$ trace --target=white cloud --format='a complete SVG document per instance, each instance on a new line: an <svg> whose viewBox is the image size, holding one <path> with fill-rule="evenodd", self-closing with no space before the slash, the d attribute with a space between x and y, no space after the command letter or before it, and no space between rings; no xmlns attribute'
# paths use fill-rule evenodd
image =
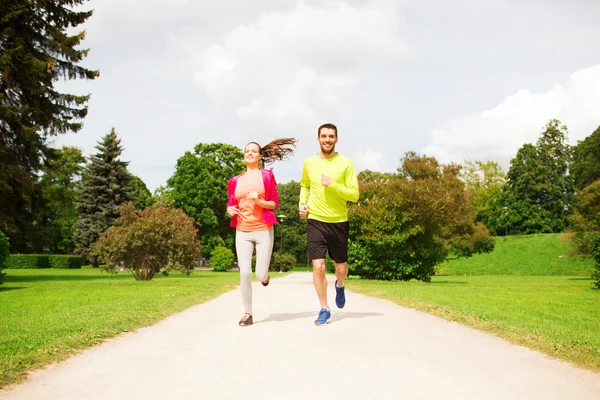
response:
<svg viewBox="0 0 600 400"><path fill-rule="evenodd" d="M366 150L357 152L355 159L355 168L357 173L367 169L373 171L382 171L381 167L381 163L383 159L383 155L379 152L372 149L368 149Z"/></svg>
<svg viewBox="0 0 600 400"><path fill-rule="evenodd" d="M423 149L423 153L433 156L444 162L461 162L467 159L474 160L496 160L506 169L520 147L526 143L535 143L547 122L551 119L557 118L568 127L570 140L573 144L591 134L600 124L600 64L572 74L564 84L557 85L543 93L532 93L525 89L519 91L491 110L486 110L477 115L460 117L446 123L431 132L432 143Z"/></svg>
<svg viewBox="0 0 600 400"><path fill-rule="evenodd" d="M258 140L273 138L273 132L289 131L299 137L312 136L316 126L344 107L345 101L363 74L374 66L410 55L411 51L408 46L398 35L399 22L397 5L390 3L385 7L368 3L361 6L352 6L342 1L332 1L317 5L299 2L290 10L266 12L253 22L235 27L219 43L199 48L196 44L198 38L187 29L185 35L173 35L175 45L188 51L195 66L195 80L216 105L218 112L228 115L239 123L241 133Z"/></svg>

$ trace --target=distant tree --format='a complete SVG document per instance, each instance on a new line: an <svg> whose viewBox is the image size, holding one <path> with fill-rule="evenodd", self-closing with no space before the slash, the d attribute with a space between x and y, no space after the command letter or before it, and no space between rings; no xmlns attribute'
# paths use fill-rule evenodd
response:
<svg viewBox="0 0 600 400"><path fill-rule="evenodd" d="M511 229L527 234L560 232L564 231L567 225L567 218L571 211L571 204L574 193L574 184L569 172L572 161L572 149L567 143L567 129L557 120L551 120L538 140L536 145L526 144L519 150L516 157L512 160L500 202L506 211L497 209L496 218L500 219L505 218ZM504 218L500 213L505 213Z"/></svg>
<svg viewBox="0 0 600 400"><path fill-rule="evenodd" d="M504 233L504 226L503 221L495 217L499 214L503 214L497 212L501 206L500 199L503 187L506 181L506 175L498 163L491 161L484 162L480 161L466 161L461 171L460 176L464 182L472 204L475 210L476 216L476 220L482 223L491 230L492 234L496 235Z"/></svg>
<svg viewBox="0 0 600 400"><path fill-rule="evenodd" d="M573 239L578 254L584 257L591 257L593 252L592 245L595 239L600 237L600 178L594 182L588 185L578 193L574 202L574 212L569 218L571 229L574 233Z"/></svg>
<svg viewBox="0 0 600 400"><path fill-rule="evenodd" d="M131 191L131 199L136 209L142 210L151 205L154 201L152 194L142 179L130 173Z"/></svg>
<svg viewBox="0 0 600 400"><path fill-rule="evenodd" d="M279 209L276 211L277 215L285 215L286 217L283 223L276 225L275 232L275 249L278 253L281 246L280 242L281 238L281 229L283 229L283 252L288 253L301 263L307 260L306 227L306 219L300 219L298 209L300 186L299 182L291 181L289 183L278 183L279 201Z"/></svg>
<svg viewBox="0 0 600 400"><path fill-rule="evenodd" d="M109 228L119 216L119 206L131 199L130 175L126 169L128 162L121 161L120 157L123 151L114 127L109 134L105 135L95 148L99 151L90 157L90 160L84 171L81 189L78 194L76 207L78 214L74 238L77 253L90 261L95 268L99 265L91 252L100 234Z"/></svg>
<svg viewBox="0 0 600 400"><path fill-rule="evenodd" d="M574 158L572 170L576 189L580 190L600 178L600 126L593 133L582 141L578 142L574 149Z"/></svg>
<svg viewBox="0 0 600 400"><path fill-rule="evenodd" d="M77 219L77 214L75 203L77 186L79 185L84 166L86 160L80 149L73 147L64 147L60 149L53 150L53 157L47 159L42 169L43 173L39 183L41 189L43 202L39 210L37 224L44 240L36 246L38 249L45 248L52 253L69 253L74 251L75 247L73 238Z"/></svg>
<svg viewBox="0 0 600 400"><path fill-rule="evenodd" d="M162 271L167 272L177 270L187 274L198 264L200 257L200 245L198 241L194 220L180 210L160 202L141 210L136 210L131 201L122 205L120 216L108 230L101 234L93 250L93 254L106 263L105 268L113 272L118 266L122 266L131 271L136 280L150 280L158 273Z"/></svg>
<svg viewBox="0 0 600 400"><path fill-rule="evenodd" d="M395 174L391 173L384 173L376 171L366 170L362 170L357 176L358 180L363 182L367 182L386 181L395 177Z"/></svg>
<svg viewBox="0 0 600 400"><path fill-rule="evenodd" d="M229 226L230 218L226 216L227 194L227 183L230 178L244 171L243 152L235 146L219 143L195 145L194 152L187 152L177 160L175 173L167 182L166 196L175 201L176 207L182 208L185 213L197 221L200 232L203 256L209 258L212 251L215 247L228 245L229 248L233 247L233 231Z"/></svg>
<svg viewBox="0 0 600 400"><path fill-rule="evenodd" d="M361 182L361 196L358 202L351 206L349 212L350 226L349 263L350 273L371 279L394 279L405 280L416 279L428 281L435 271L435 267L448 257L469 256L474 253L491 251L494 246L494 240L482 224L475 224L475 214L468 200L464 184L459 178L460 167L455 165L441 165L435 159L410 152L406 154L395 178L388 181Z"/></svg>
<svg viewBox="0 0 600 400"><path fill-rule="evenodd" d="M76 65L87 56L88 50L78 48L85 36L83 32L67 32L83 23L92 15L91 11L73 10L74 6L83 4L84 0L51 1L7 0L0 3L0 227L11 239L11 246L14 251L29 251L36 216L34 210L41 194L36 185L42 161L51 155L47 143L49 137L81 129L83 119L86 115L89 95L82 96L60 93L55 88L55 83L61 79L95 79L99 72Z"/></svg>

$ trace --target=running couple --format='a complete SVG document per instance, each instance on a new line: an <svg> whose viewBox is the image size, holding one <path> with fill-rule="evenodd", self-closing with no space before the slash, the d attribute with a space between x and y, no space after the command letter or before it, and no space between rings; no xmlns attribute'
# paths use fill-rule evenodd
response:
<svg viewBox="0 0 600 400"><path fill-rule="evenodd" d="M334 262L336 269L336 305L342 309L346 303L344 281L348 273L347 260L349 227L347 213L347 201L356 202L359 197L358 181L352 161L336 152L335 147L338 141L337 127L332 124L323 124L318 130L319 153L306 159L303 166L299 204L299 216L307 219L307 240L309 257L312 261L313 271L313 281L321 307L314 325L325 325L332 316L327 300L327 280L325 274L325 258L327 253ZM236 229L236 249L240 274L240 284L245 313L239 323L240 327L253 324L252 313L251 267L253 250L256 246L256 275L264 287L269 284L268 268L274 241L273 226L277 221L274 211L278 206L278 194L276 182L272 170L265 170L263 166L292 155L296 140L292 138L277 139L263 147L254 142L249 143L244 150L245 172L231 179L228 184L228 214L232 216L231 226Z"/></svg>

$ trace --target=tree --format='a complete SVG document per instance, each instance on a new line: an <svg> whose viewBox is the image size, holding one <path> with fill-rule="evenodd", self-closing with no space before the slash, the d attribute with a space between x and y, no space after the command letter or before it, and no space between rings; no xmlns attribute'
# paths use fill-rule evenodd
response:
<svg viewBox="0 0 600 400"><path fill-rule="evenodd" d="M167 181L168 191L168 197L175 201L175 206L183 209L186 214L197 221L201 237L202 255L208 258L215 247L222 246L233 247L233 230L229 227L230 219L226 216L227 194L227 183L230 178L244 171L243 152L237 147L222 143L208 144L199 143L194 149L194 153L188 152L178 159L174 175Z"/></svg>
<svg viewBox="0 0 600 400"><path fill-rule="evenodd" d="M118 266L122 266L131 271L136 280L150 280L161 271L168 272L172 270L178 270L187 274L198 264L200 256L200 245L197 238L197 234L193 219L185 215L182 210L173 208L160 201L142 211L136 209L131 201L121 206L120 216L106 232L102 233L93 250L94 254L106 263L105 268L113 272Z"/></svg>
<svg viewBox="0 0 600 400"><path fill-rule="evenodd" d="M460 167L455 165L440 165L435 159L410 152L406 154L398 173L387 181L361 182L361 198L349 208L350 229L349 242L349 272L370 279L429 280L437 265L450 256L469 256L474 253L491 251L494 247L494 240L483 225L474 223L475 215L466 195L464 183L459 179Z"/></svg>
<svg viewBox="0 0 600 400"><path fill-rule="evenodd" d="M6 261L10 254L10 246L8 237L0 231L0 285L3 283L4 275L2 271L6 266Z"/></svg>
<svg viewBox="0 0 600 400"><path fill-rule="evenodd" d="M275 249L278 253L281 246L279 242L281 239L281 229L283 229L283 252L291 254L296 260L300 261L307 260L306 225L306 219L299 219L298 205L300 190L300 182L292 181L284 184L278 184L279 200L279 209L275 212L279 215L285 215L286 217L284 221L276 226L275 231ZM275 265L276 269L279 270L279 266Z"/></svg>
<svg viewBox="0 0 600 400"><path fill-rule="evenodd" d="M73 6L84 4L84 0L46 1L12 0L0 2L0 159L2 163L0 171L0 229L10 235L12 250L27 250L30 233L35 217L32 209L40 194L35 187L38 172L44 159L50 156L47 141L49 137L71 131L79 131L87 111L88 95L81 96L60 93L54 89L54 83L61 78L70 79L95 79L99 71L89 70L77 65L88 53L88 49L76 49L85 37L84 32L79 32L72 35L67 34L68 29L79 26L92 15L92 11L72 11Z"/></svg>
<svg viewBox="0 0 600 400"><path fill-rule="evenodd" d="M53 158L48 158L44 164L39 185L41 189L43 202L37 215L37 225L41 233L42 241L35 246L39 249L44 248L53 253L69 253L74 251L75 247L73 239L77 217L77 211L75 207L75 199L77 186L80 182L84 166L86 160L80 149L73 147L64 147L60 149L53 149Z"/></svg>
<svg viewBox="0 0 600 400"><path fill-rule="evenodd" d="M582 141L579 141L577 145L574 149L574 157L572 170L575 186L578 191L600 178L600 126L589 136Z"/></svg>
<svg viewBox="0 0 600 400"><path fill-rule="evenodd" d="M151 205L155 201L150 191L142 179L130 173L131 191L131 198L136 209L142 210Z"/></svg>
<svg viewBox="0 0 600 400"><path fill-rule="evenodd" d="M74 240L76 245L76 252L91 262L93 266L98 267L97 263L91 252L100 234L110 227L119 216L119 208L121 204L130 200L130 175L126 168L129 163L119 160L123 150L114 128L109 134L105 135L95 148L99 151L90 157L90 160L84 171L81 189L78 194L76 207L78 216L75 228Z"/></svg>
<svg viewBox="0 0 600 400"><path fill-rule="evenodd" d="M496 218L498 208L501 207L500 200L502 189L506 181L506 175L498 163L491 161L484 162L480 161L466 161L460 173L461 179L465 182L465 186L476 214L476 221L480 221L491 230L492 234L497 235L505 232L503 221Z"/></svg>
<svg viewBox="0 0 600 400"><path fill-rule="evenodd" d="M600 238L600 178L594 182L588 185L578 193L574 202L574 212L569 218L571 229L574 233L573 237L576 248L576 252L583 257L591 257L593 251L592 244L596 238Z"/></svg>
<svg viewBox="0 0 600 400"><path fill-rule="evenodd" d="M535 146L531 144L525 144L518 152L516 157L511 161L511 165L507 175L507 182L501 196L500 202L506 210L496 209L496 219L507 218L507 222L511 229L527 234L561 232L566 228L567 218L571 211L571 204L574 193L573 179L569 175L569 170L572 160L572 149L567 143L567 130L565 126L561 126L559 120L551 120L546 126Z"/></svg>

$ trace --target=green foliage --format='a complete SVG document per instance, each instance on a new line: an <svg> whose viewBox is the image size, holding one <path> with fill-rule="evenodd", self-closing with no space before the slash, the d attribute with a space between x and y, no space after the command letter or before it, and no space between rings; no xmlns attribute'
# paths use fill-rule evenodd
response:
<svg viewBox="0 0 600 400"><path fill-rule="evenodd" d="M395 279L406 280L415 279L429 281L435 267L450 255L465 256L493 249L493 240L485 228L474 224L475 216L467 197L464 184L458 177L460 168L455 165L441 165L433 158L407 153L398 174L386 181L361 182L361 199L350 207L349 264L350 274L372 279Z"/></svg>
<svg viewBox="0 0 600 400"><path fill-rule="evenodd" d="M300 190L300 186L299 182L293 181L286 183L277 185L279 196L279 207L276 211L277 215L285 215L286 217L283 222L279 221L279 224L275 225L275 249L281 248L281 230L283 230L283 252L292 254L298 260L307 260L306 229L306 219L300 219L298 211L298 202Z"/></svg>
<svg viewBox="0 0 600 400"><path fill-rule="evenodd" d="M34 251L47 251L51 253L72 253L75 248L73 238L77 216L75 205L76 190L80 181L85 159L80 149L72 147L64 147L60 149L52 149L52 157L47 158L42 170L43 174L38 184L42 194L42 198L38 205L39 210L37 214L37 225L41 235L40 239L33 247Z"/></svg>
<svg viewBox="0 0 600 400"><path fill-rule="evenodd" d="M336 267L334 261L330 259L328 255L326 255L325 264L327 273L335 273L336 271ZM358 260L358 257L357 258Z"/></svg>
<svg viewBox="0 0 600 400"><path fill-rule="evenodd" d="M439 265L437 269L437 274L444 275L509 275L534 276L576 276L585 277L590 275L594 264L591 260L571 257L572 247L566 234L535 234L533 235L513 235L497 238L494 251L490 253L476 254L469 258L462 258L449 260Z"/></svg>
<svg viewBox="0 0 600 400"><path fill-rule="evenodd" d="M296 259L293 255L288 253L284 253L274 252L273 255L273 263L269 267L269 271L279 271L286 272L291 270L296 264Z"/></svg>
<svg viewBox="0 0 600 400"><path fill-rule="evenodd" d="M215 270L213 271L224 272L229 271L233 266L234 260L234 256L233 252L229 249L225 247L221 246L216 246L212 251L210 255L210 266Z"/></svg>
<svg viewBox="0 0 600 400"><path fill-rule="evenodd" d="M505 230L499 228L504 227L503 221L497 220L495 211L500 207L500 197L506 181L506 175L498 163L491 161L484 162L480 161L465 161L465 164L460 173L461 178L464 182L472 205L475 210L476 216L476 221L482 222L494 235L503 234Z"/></svg>
<svg viewBox="0 0 600 400"><path fill-rule="evenodd" d="M2 285L5 274L2 273L2 270L7 267L7 260L10 255L10 245L8 237L0 231L0 285Z"/></svg>
<svg viewBox="0 0 600 400"><path fill-rule="evenodd" d="M50 268L49 259L49 255L43 254L18 254L14 255L10 255L7 260L7 267L13 269L33 269Z"/></svg>
<svg viewBox="0 0 600 400"><path fill-rule="evenodd" d="M130 200L130 175L126 169L128 163L120 160L123 149L120 144L120 140L113 128L109 134L105 135L95 148L99 151L92 155L83 175L82 186L78 195L77 204L78 219L76 223L74 239L77 253L90 261L92 265L98 266L91 252L100 234L108 229L119 216L119 209L120 205Z"/></svg>
<svg viewBox="0 0 600 400"><path fill-rule="evenodd" d="M496 219L502 221L510 227L512 231L523 233L544 233L561 232L565 230L567 223L567 218L571 211L571 204L574 193L574 183L568 173L572 160L572 149L567 143L567 130L565 126L561 126L559 120L550 120L538 140L536 145L526 144L518 151L517 155L511 162L506 184L499 202L502 207L496 208ZM495 226L495 231L501 231L502 227Z"/></svg>
<svg viewBox="0 0 600 400"><path fill-rule="evenodd" d="M582 141L579 141L577 145L574 149L574 159L572 169L576 189L580 190L600 178L600 126L589 136Z"/></svg>
<svg viewBox="0 0 600 400"><path fill-rule="evenodd" d="M591 253L596 263L594 272L592 274L592 279L594 280L593 285L597 288L595 289L600 289L600 235L597 235L591 244Z"/></svg>
<svg viewBox="0 0 600 400"><path fill-rule="evenodd" d="M13 252L29 251L37 233L35 209L41 195L36 186L37 176L42 160L49 156L51 151L47 145L48 140L54 136L71 131L79 131L87 111L88 94L81 96L59 93L53 85L61 79L94 79L99 73L76 65L87 56L88 50L79 46L86 35L73 30L92 16L92 11L72 10L73 2L13 0L0 2L0 122L0 158L2 165L0 169L0 229L10 237L11 248Z"/></svg>
<svg viewBox="0 0 600 400"><path fill-rule="evenodd" d="M165 271L178 270L184 273L189 273L200 260L200 245L197 238L197 233L193 219L185 215L182 210L173 208L163 203L158 202L144 210L136 210L131 201L121 206L121 215L109 229L101 235L95 246L93 253L106 263L106 269L110 272L121 266L130 270L136 280L151 280L158 272Z"/></svg>
<svg viewBox="0 0 600 400"><path fill-rule="evenodd" d="M154 199L150 191L142 179L130 173L131 195L131 199L136 209L142 210L154 203Z"/></svg>
<svg viewBox="0 0 600 400"><path fill-rule="evenodd" d="M195 146L193 153L187 152L177 161L175 174L167 181L167 189L168 197L174 200L176 206L182 208L185 213L197 221L203 241L203 256L207 257L215 247L222 244L215 238L219 237L224 240L235 232L229 227L230 219L226 214L227 194L227 181L244 170L243 155L242 151L237 147L222 143L206 144L201 143Z"/></svg>
<svg viewBox="0 0 600 400"><path fill-rule="evenodd" d="M63 269L81 269L83 261L82 257L78 256L68 255L49 255L49 264L50 268Z"/></svg>
<svg viewBox="0 0 600 400"><path fill-rule="evenodd" d="M592 243L600 234L600 179L599 179L587 186L577 194L574 203L574 211L569 220L573 234L572 238L576 249L576 253L584 257L591 257L592 249Z"/></svg>

